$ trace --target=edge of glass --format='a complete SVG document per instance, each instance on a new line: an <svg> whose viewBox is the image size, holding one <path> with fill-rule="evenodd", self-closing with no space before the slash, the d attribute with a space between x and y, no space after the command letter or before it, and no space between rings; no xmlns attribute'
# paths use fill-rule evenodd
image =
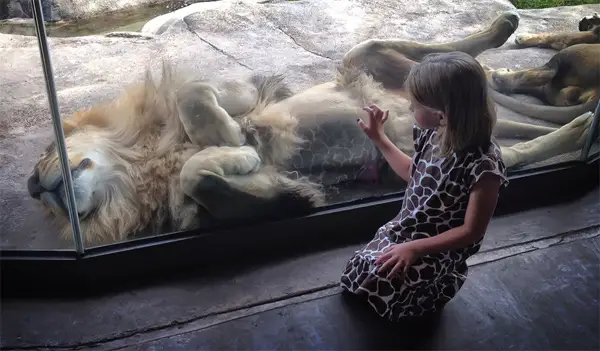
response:
<svg viewBox="0 0 600 351"><path fill-rule="evenodd" d="M42 11L41 0L31 0L40 56L42 63L52 121L67 198L68 212L73 234L74 250L68 249L49 249L33 250L29 249L1 250L0 252L18 252L25 257L34 257L41 253L57 258L76 254L75 257L83 257L87 251L97 252L110 251L114 248L125 247L132 249L149 245L155 245L167 241L184 240L190 237L209 235L216 231L229 230L246 225L257 225L257 223L237 223L231 226L223 225L212 228L194 229L186 231L177 231L141 238L132 239L125 242L92 247L86 249L83 244L79 218L77 210L73 186L63 132L54 80L53 71L47 41L46 29ZM509 171L509 178L516 178L527 177L546 172L574 166L583 162L590 161L590 152L600 121L600 100L594 112L593 121L580 154L579 160L563 162L532 169ZM352 208L370 206L397 201L403 196L404 191L401 191L376 197L369 197L333 205L323 206L312 213L301 217L294 216L264 221L265 224L310 217L321 216L336 212L346 211Z"/></svg>
<svg viewBox="0 0 600 351"><path fill-rule="evenodd" d="M580 156L580 160L588 160L591 148L594 141L598 136L599 128L598 128L600 121L600 100L599 100L595 109L593 118L592 123L589 130L583 147Z"/></svg>
<svg viewBox="0 0 600 351"><path fill-rule="evenodd" d="M54 81L54 77L47 40L46 31L41 2L41 0L31 0L40 56L43 70L48 100L49 104L56 143L66 195L66 204L73 235L73 242L75 251L82 256L85 252L81 233L80 224L74 192L73 183L65 142Z"/></svg>

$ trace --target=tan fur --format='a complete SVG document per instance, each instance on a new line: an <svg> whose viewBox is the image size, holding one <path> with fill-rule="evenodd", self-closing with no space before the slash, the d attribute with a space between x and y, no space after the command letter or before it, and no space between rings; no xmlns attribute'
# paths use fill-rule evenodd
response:
<svg viewBox="0 0 600 351"><path fill-rule="evenodd" d="M522 94L531 95L540 99L548 106L537 107L532 104L527 104L510 97L504 97L494 94L497 102L520 113L536 118L545 118L555 121L564 122L579 114L581 105L589 106L598 102L600 87L600 26L592 26L589 30L553 33L524 33L516 35L515 42L519 48L536 47L554 49L558 51L551 59L542 66L514 71L502 68L488 70L488 79L493 89L504 94ZM550 108L555 105L560 108Z"/></svg>
<svg viewBox="0 0 600 351"><path fill-rule="evenodd" d="M323 205L325 201L322 185L308 179L311 174L298 174L298 155L324 143L309 137L328 122L357 136L356 119L364 116L363 106L374 103L391 112L384 131L398 147L409 155L413 153L412 127L413 119L402 87L387 86L377 75L386 72L406 77L409 61L416 62L428 52L462 50L476 55L500 44L517 29L518 16L511 12L500 16L487 28L460 41L436 45L394 40L360 43L346 54L335 81L320 84L292 95L281 83L281 77L258 77L220 82L188 81L164 66L158 84L148 73L141 84L125 90L120 98L79 112L63 124L84 242L87 246L116 242L143 233L154 234L207 226L215 219L225 221L262 217L269 214L298 215ZM591 120L590 115L583 115L559 129L499 120L495 130L496 136L532 139L502 150L508 168L527 164L579 148ZM61 175L56 149L51 144L37 163L27 184L32 197L41 198L45 208L55 219L64 239L71 239L60 183ZM316 164L316 168L338 164L334 158L333 164Z"/></svg>

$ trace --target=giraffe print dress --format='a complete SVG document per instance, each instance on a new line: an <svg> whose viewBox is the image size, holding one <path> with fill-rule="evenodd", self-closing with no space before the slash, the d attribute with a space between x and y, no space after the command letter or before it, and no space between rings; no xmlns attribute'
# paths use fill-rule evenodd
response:
<svg viewBox="0 0 600 351"><path fill-rule="evenodd" d="M380 316L391 321L397 321L403 317L424 315L440 310L453 298L465 282L468 269L466 259L477 252L481 245L481 241L463 249L455 250L428 255L416 260L407 272L406 277L403 281L396 275L390 280L386 278L387 272L378 273L375 261L388 246L440 234L463 223L466 212L470 189L483 174L490 173L501 176L503 189L508 183L505 166L501 158L500 148L494 140L487 152L481 149L469 151L460 155L454 154L446 158L440 157L437 142L439 136L436 129L422 129L415 125L413 131L415 153L413 157L412 175L407 187L399 215L379 228L373 239L350 259L343 272L340 283L342 288L367 300L369 304Z"/></svg>

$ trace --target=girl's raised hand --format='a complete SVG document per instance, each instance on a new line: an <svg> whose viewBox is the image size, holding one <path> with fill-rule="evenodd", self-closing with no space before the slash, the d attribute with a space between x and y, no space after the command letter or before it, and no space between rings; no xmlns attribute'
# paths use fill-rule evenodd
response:
<svg viewBox="0 0 600 351"><path fill-rule="evenodd" d="M387 119L390 111L384 111L380 109L377 105L374 104L367 107L362 108L369 113L369 121L368 125L366 124L359 118L357 122L359 126L367 135L371 140L378 141L384 137L384 130L383 125Z"/></svg>

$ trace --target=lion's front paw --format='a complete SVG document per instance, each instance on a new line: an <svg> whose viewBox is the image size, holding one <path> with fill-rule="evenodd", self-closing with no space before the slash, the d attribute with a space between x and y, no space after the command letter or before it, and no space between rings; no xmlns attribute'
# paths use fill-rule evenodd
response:
<svg viewBox="0 0 600 351"><path fill-rule="evenodd" d="M507 92L511 90L513 86L513 84L510 76L509 75L513 72L509 69L504 68L500 68L488 73L492 77L489 80L490 86L496 90L501 91Z"/></svg>
<svg viewBox="0 0 600 351"><path fill-rule="evenodd" d="M232 175L246 175L250 173L255 172L262 166L262 162L260 157L254 148L247 146L243 146L239 148L239 153L236 155L237 157L231 159L230 165L228 165L226 173Z"/></svg>
<svg viewBox="0 0 600 351"><path fill-rule="evenodd" d="M501 76L512 72L512 70L507 68L499 68L495 70L494 71L495 75L497 76Z"/></svg>
<svg viewBox="0 0 600 351"><path fill-rule="evenodd" d="M511 73L511 69L504 68L494 69L490 68L485 70L487 80L490 87L495 90L500 90L506 88L507 84L505 77L507 74Z"/></svg>
<svg viewBox="0 0 600 351"><path fill-rule="evenodd" d="M249 174L258 171L262 164L262 160L254 148L249 146L243 146L241 147L225 147L215 148L211 156L218 164L220 170L214 173L224 176L236 175L240 176Z"/></svg>
<svg viewBox="0 0 600 351"><path fill-rule="evenodd" d="M197 178L197 173L201 171L208 171L220 176L241 175L245 175L258 171L262 165L262 160L254 148L247 146L241 147L209 147L195 154L189 159L185 163L182 168L181 175L192 179Z"/></svg>
<svg viewBox="0 0 600 351"><path fill-rule="evenodd" d="M515 36L515 44L520 45L527 45L525 46L537 45L536 34L523 33Z"/></svg>

